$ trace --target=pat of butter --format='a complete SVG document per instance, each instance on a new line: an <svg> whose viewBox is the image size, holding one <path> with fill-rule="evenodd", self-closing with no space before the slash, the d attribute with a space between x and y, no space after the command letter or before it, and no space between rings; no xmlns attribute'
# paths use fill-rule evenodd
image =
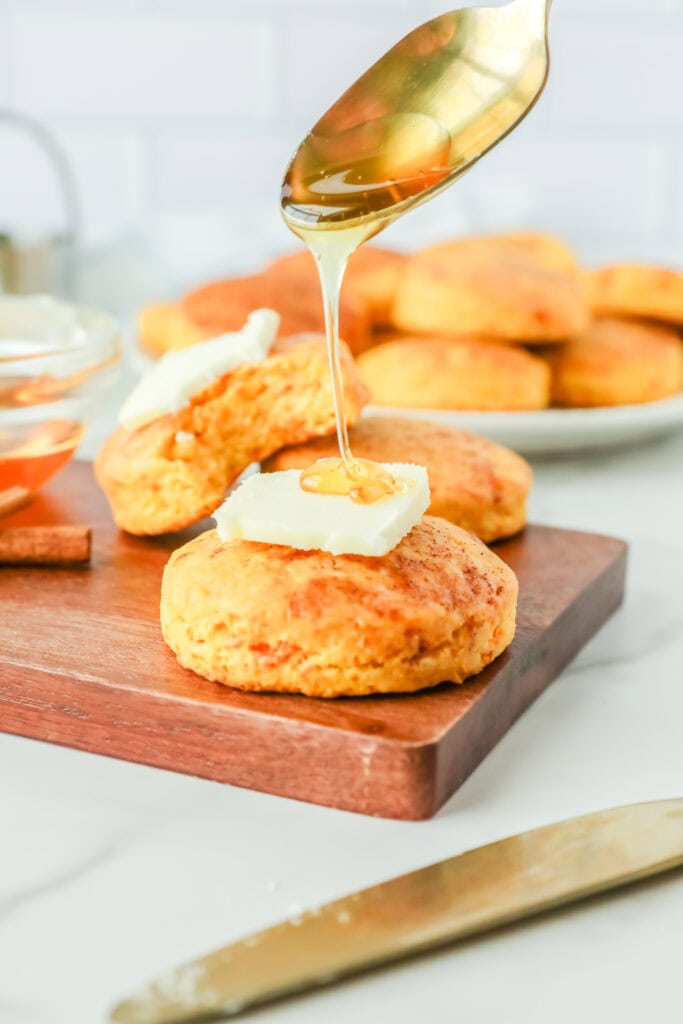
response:
<svg viewBox="0 0 683 1024"><path fill-rule="evenodd" d="M404 491L367 505L356 504L347 496L319 494L304 491L300 485L300 471L296 469L252 476L245 480L213 514L221 540L241 539L288 546L304 550L319 549L335 555L350 554L380 557L393 549L421 518L429 505L430 495L427 472L424 467L410 464L383 464L394 477L412 481L413 485Z"/></svg>
<svg viewBox="0 0 683 1024"><path fill-rule="evenodd" d="M258 363L266 357L276 337L279 325L279 315L270 309L258 309L249 314L246 324L240 331L221 335L163 355L141 379L120 410L119 423L125 427L137 426L166 414L176 412L187 404L193 396L217 379L241 365Z"/></svg>

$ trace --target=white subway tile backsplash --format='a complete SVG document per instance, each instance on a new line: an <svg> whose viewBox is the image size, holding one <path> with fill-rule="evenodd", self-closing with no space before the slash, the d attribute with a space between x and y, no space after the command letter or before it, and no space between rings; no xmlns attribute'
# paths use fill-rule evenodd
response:
<svg viewBox="0 0 683 1024"><path fill-rule="evenodd" d="M308 17L293 17L285 35L285 48L284 59L286 76L281 110L288 118L303 119L309 128L348 86L388 49L416 25L414 13L398 7L383 17L368 18L368 11L372 9L369 4L362 14L349 12L343 19L335 15Z"/></svg>
<svg viewBox="0 0 683 1024"><path fill-rule="evenodd" d="M13 93L16 104L45 116L158 121L216 117L260 118L268 113L271 88L273 42L270 28L264 21L241 16L230 18L152 14L39 13L14 9L11 19L13 55Z"/></svg>
<svg viewBox="0 0 683 1024"><path fill-rule="evenodd" d="M475 167L440 198L416 211L392 229L396 242L408 248L455 232L508 230L528 226L554 232L589 250L609 239L631 244L641 238L644 242L665 233L668 220L672 169L666 153L656 142L643 145L624 136L600 136L578 133L570 138L547 133L541 138L533 137L522 127Z"/></svg>
<svg viewBox="0 0 683 1024"><path fill-rule="evenodd" d="M10 45L7 13L2 1L0 0L0 105L9 102L10 76Z"/></svg>
<svg viewBox="0 0 683 1024"><path fill-rule="evenodd" d="M72 165L80 198L84 229L84 240L87 245L100 245L120 235L138 232L144 228L149 216L148 147L143 137L134 132L109 130L87 131L65 128L58 132L58 136Z"/></svg>
<svg viewBox="0 0 683 1024"><path fill-rule="evenodd" d="M558 18L551 39L553 64L550 88L552 118L556 124L608 126L613 125L634 130L683 129L683 60L683 10L677 18L662 14L645 20L622 17L595 25L589 16L578 19Z"/></svg>
<svg viewBox="0 0 683 1024"><path fill-rule="evenodd" d="M259 132L217 127L211 130L184 130L164 131L158 137L155 148L155 194L160 208L182 210L215 208L224 209L252 202L277 203L281 179L292 152L299 139L290 132L275 130Z"/></svg>
<svg viewBox="0 0 683 1024"><path fill-rule="evenodd" d="M342 5L313 0L0 0L0 105L10 102L41 118L61 137L76 168L89 242L105 241L149 224L176 254L170 262L183 273L222 262L255 264L263 253L288 245L277 214L278 187L286 161L304 132L358 74L407 31L450 6L433 0L346 0ZM551 14L551 75L546 93L528 121L446 195L389 229L397 244L407 247L457 231L488 230L531 224L565 234L586 251L634 256L683 251L683 0L556 0ZM58 216L58 204L45 167L3 161L0 218L8 201L15 215L41 220Z"/></svg>
<svg viewBox="0 0 683 1024"><path fill-rule="evenodd" d="M128 231L137 230L147 214L147 165L145 144L132 132L62 129L53 127L53 135L63 150L75 180L83 229L82 240L88 245L97 245ZM3 169L3 186L0 190L0 230L32 235L59 230L65 223L65 204L58 178L50 161L34 140L16 128L0 131L0 165Z"/></svg>

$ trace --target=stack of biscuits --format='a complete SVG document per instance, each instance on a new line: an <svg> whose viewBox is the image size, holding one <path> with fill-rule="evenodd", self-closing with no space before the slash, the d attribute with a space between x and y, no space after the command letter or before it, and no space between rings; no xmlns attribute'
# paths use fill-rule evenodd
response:
<svg viewBox="0 0 683 1024"><path fill-rule="evenodd" d="M343 289L340 314L341 334L357 361L358 370L376 406L481 411L610 406L647 402L675 395L683 386L683 273L641 265L619 265L584 271L570 248L560 240L542 234L523 233L467 238L432 246L410 255L365 245L350 260ZM217 282L197 289L176 304L148 308L141 316L141 343L153 355L241 326L248 310L265 305L280 313L282 336L323 331L323 317L316 269L311 254L303 250L275 261L259 274Z"/></svg>

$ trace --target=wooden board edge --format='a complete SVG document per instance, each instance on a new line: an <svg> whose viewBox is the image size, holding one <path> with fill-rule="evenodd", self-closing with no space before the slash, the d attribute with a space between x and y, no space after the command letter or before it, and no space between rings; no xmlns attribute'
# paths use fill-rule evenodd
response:
<svg viewBox="0 0 683 1024"><path fill-rule="evenodd" d="M523 688L509 688L508 693L485 691L464 717L444 737L438 745L437 768L432 807L424 817L432 816L449 799L490 752L513 724L574 659L588 642L623 603L628 555L628 544L615 538L603 538L614 541L615 558L590 583L579 599L562 613L528 652L531 667L525 674ZM534 647L543 644L544 654L542 658L533 659Z"/></svg>
<svg viewBox="0 0 683 1024"><path fill-rule="evenodd" d="M278 732L274 736L270 717L258 717L235 708L206 722L204 706L184 702L184 722L180 727L165 697L147 694L132 716L125 702L117 704L117 692L95 681L72 678L47 670L31 668L33 688L27 703L25 667L6 665L0 697L1 731L87 752L190 775L274 795L368 815L400 819L415 819L432 805L436 747L429 742L408 744L391 738L348 731L296 719L280 719ZM12 685L12 668L16 671L16 685ZM261 757L261 750L268 748L268 758ZM178 733L183 732L183 742L178 744Z"/></svg>

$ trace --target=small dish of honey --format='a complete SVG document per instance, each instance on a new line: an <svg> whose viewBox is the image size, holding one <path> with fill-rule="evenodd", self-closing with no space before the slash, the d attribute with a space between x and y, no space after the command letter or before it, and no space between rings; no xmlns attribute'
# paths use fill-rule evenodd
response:
<svg viewBox="0 0 683 1024"><path fill-rule="evenodd" d="M45 296L0 296L0 491L17 486L35 492L69 461L83 438L85 428L117 374L120 357L120 335L118 322L108 314Z"/></svg>

